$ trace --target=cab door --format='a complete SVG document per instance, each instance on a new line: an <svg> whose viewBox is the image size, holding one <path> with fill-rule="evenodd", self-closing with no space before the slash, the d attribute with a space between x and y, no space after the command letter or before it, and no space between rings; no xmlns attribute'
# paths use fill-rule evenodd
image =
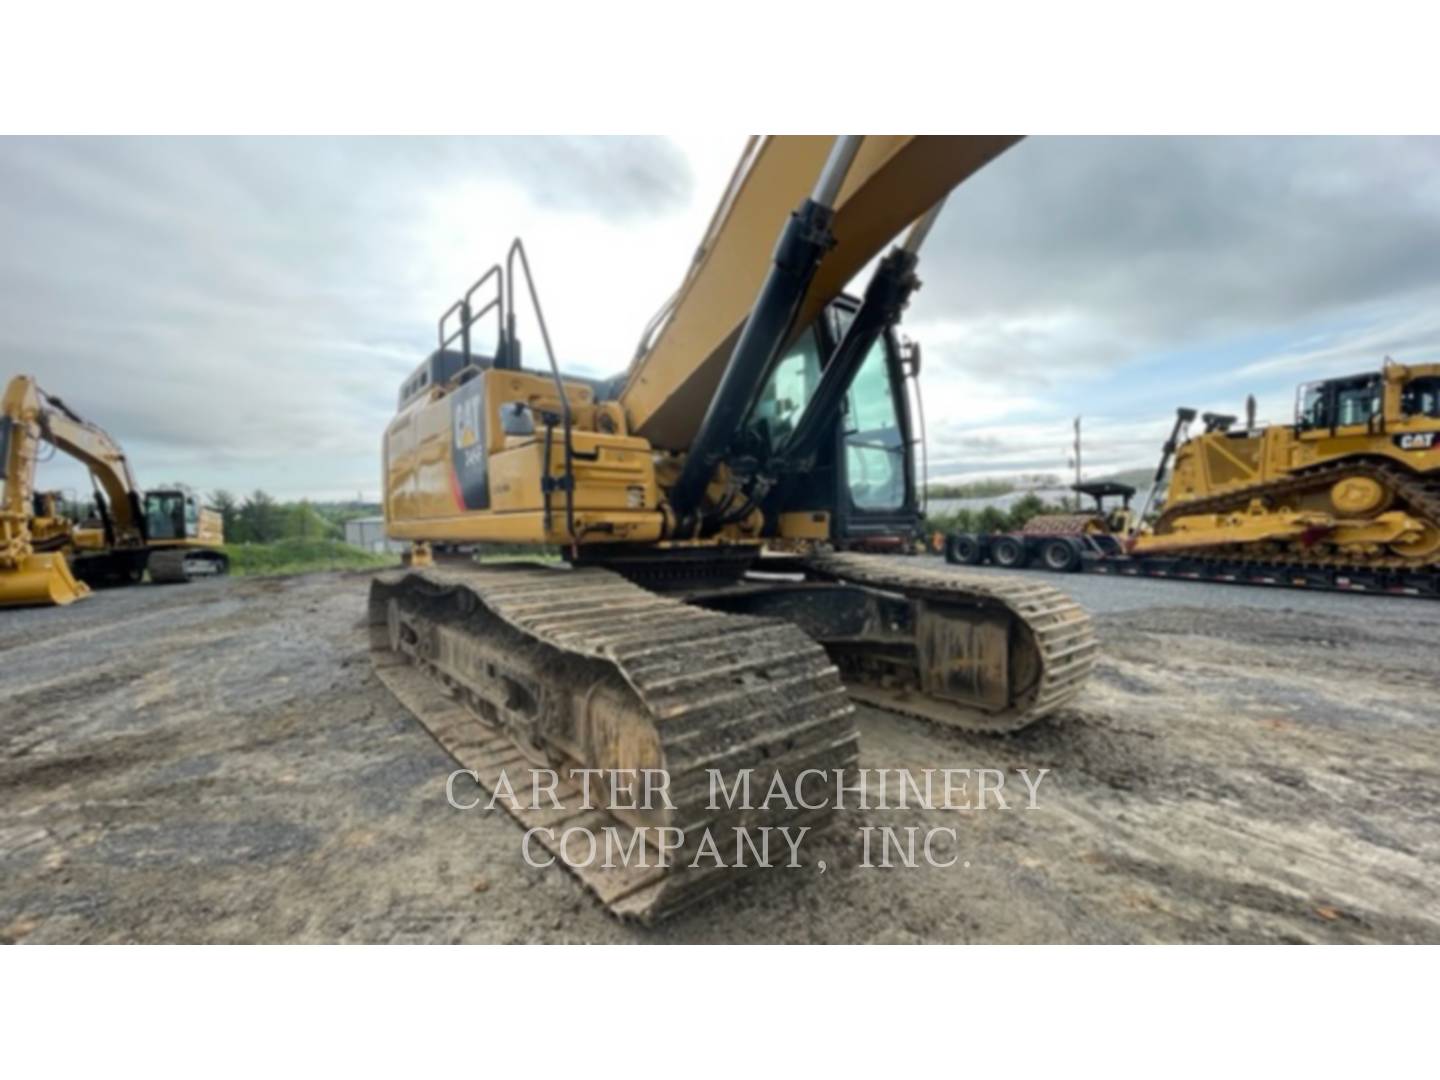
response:
<svg viewBox="0 0 1440 1080"><path fill-rule="evenodd" d="M903 380L889 335L877 341L857 372L846 399L838 453L840 484L836 525L836 539L905 542L918 534L919 518L911 452L911 433Z"/></svg>

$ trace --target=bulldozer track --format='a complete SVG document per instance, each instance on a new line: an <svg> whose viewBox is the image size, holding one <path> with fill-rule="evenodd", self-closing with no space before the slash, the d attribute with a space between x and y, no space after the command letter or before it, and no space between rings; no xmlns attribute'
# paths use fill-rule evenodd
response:
<svg viewBox="0 0 1440 1080"><path fill-rule="evenodd" d="M1030 678L1015 690L1007 707L996 710L937 707L911 687L897 687L847 679L850 694L858 700L968 731L999 733L1016 731L1070 703L1081 692L1099 657L1099 644L1087 611L1062 591L1032 580L921 567L906 557L836 553L811 557L806 566L822 575L951 608L972 608L978 612L1004 611L1013 620L1012 649L1033 649Z"/></svg>
<svg viewBox="0 0 1440 1080"><path fill-rule="evenodd" d="M1341 462L1301 471L1285 479L1175 504L1163 512L1155 524L1156 533L1177 518L1199 513L1220 513L1245 507L1254 499L1276 500L1294 496L1353 477L1365 477L1381 480L1393 497L1397 497L1432 526L1440 530L1440 478L1422 476L1383 462ZM1280 553L1249 552L1239 555L1232 548L1221 554L1204 547L1177 549L1172 553L1197 560L1261 566L1367 570L1427 568L1436 564L1435 557L1417 559L1391 555L1362 559L1307 551L1303 548Z"/></svg>
<svg viewBox="0 0 1440 1080"><path fill-rule="evenodd" d="M778 777L792 793L803 771L853 771L859 754L853 709L837 670L824 651L795 627L781 621L711 612L640 588L610 570L528 565L414 568L378 576L369 599L371 654L378 677L463 769L494 796L503 773L545 762L561 775L555 798L543 806L498 801L615 916L653 923L732 883L747 872L694 856L707 830L722 850L735 847L734 828L821 826L830 816L828 797L822 808L716 808L710 791L711 769L729 786L743 770L753 770L754 791L765 792ZM650 747L644 765L664 768L674 808L659 815L609 811L594 791L587 802L579 768L623 767L625 747ZM638 865L579 864L565 855L565 838L572 828L612 834L625 851L652 828L661 826L682 831L667 865L651 830L638 841L652 853ZM578 722L568 734L566 710L573 706ZM537 707L527 712L516 704L532 698Z"/></svg>

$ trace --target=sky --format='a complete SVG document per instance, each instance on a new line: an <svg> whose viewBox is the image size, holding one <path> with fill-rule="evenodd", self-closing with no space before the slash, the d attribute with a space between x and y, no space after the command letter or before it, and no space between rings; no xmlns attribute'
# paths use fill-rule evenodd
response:
<svg viewBox="0 0 1440 1080"><path fill-rule="evenodd" d="M379 443L401 381L434 345L436 317L519 236L524 238L562 367L584 375L622 372L648 319L679 282L743 144L743 135L672 138L242 139L0 139L0 377L25 372L122 442L143 488L181 480L207 491L264 489L283 499L379 497ZM1241 414L1252 392L1262 419L1289 420L1298 383L1377 367L1386 355L1407 363L1440 359L1440 139L1068 138L1028 138L955 191L926 244L904 332L924 345L923 387L931 480L1065 471L1073 417L1083 417L1086 476L1154 464L1177 405ZM40 467L40 486L89 491L83 471L58 457ZM522 316L520 335L538 361L539 338Z"/></svg>

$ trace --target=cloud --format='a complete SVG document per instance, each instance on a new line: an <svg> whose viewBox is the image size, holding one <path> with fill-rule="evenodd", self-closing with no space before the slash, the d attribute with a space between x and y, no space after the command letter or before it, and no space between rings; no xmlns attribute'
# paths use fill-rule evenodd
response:
<svg viewBox="0 0 1440 1080"><path fill-rule="evenodd" d="M8 373L27 371L122 439L144 484L184 479L207 489L264 487L283 497L377 494L379 443L399 382L433 345L437 315L519 235L524 236L560 359L566 369L599 376L624 370L643 325L680 280L744 139L689 136L677 139L403 139L5 140L0 154L0 344ZM954 192L921 257L925 287L913 299L905 333L925 343L924 388L933 474L1063 470L1072 416L1084 415L1090 470L1152 464L1178 404L1238 412L1250 392L1276 417L1287 417L1295 382L1398 360L1440 359L1440 184L1440 139L1097 139L1028 139ZM529 312L520 323L529 362L543 360ZM58 482L85 487L74 472Z"/></svg>
<svg viewBox="0 0 1440 1080"><path fill-rule="evenodd" d="M1149 464L1179 403L1237 411L1250 391L1276 416L1287 419L1295 382L1377 366L1386 353L1413 360L1435 358L1440 342L1440 190L1431 179L1440 165L1440 139L1027 139L953 194L921 257L924 286L909 311L910 332L926 342L927 383L937 369L964 372L989 388L988 401L950 403L948 432L987 441L933 446L931 457L958 471L1062 467L1067 417L1083 412L1097 463Z"/></svg>
<svg viewBox="0 0 1440 1080"><path fill-rule="evenodd" d="M25 371L111 431L129 450L142 484L182 477L202 486L263 487L288 496L379 491L378 443L402 377L433 346L436 316L519 233L527 236L552 328L578 367L620 370L641 325L681 267L646 265L658 230L691 223L695 180L686 154L661 139L501 139L471 140L10 140L0 146L0 339L10 372ZM73 468L56 482L83 488L83 473Z"/></svg>

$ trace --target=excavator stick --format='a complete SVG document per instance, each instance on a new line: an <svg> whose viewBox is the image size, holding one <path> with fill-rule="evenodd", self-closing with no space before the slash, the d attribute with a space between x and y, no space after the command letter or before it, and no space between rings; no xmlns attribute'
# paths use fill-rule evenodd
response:
<svg viewBox="0 0 1440 1080"><path fill-rule="evenodd" d="M89 595L91 589L73 576L63 553L32 553L24 557L16 567L0 569L0 607L52 605L66 605Z"/></svg>

